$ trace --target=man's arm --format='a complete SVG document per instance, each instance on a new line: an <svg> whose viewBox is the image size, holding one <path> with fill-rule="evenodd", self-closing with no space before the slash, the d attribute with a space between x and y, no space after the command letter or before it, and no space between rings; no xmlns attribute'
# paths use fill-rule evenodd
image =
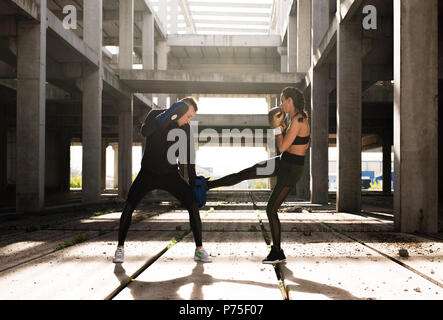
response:
<svg viewBox="0 0 443 320"><path fill-rule="evenodd" d="M148 114L141 127L140 132L143 136L147 137L153 134L159 127L156 120L156 116L160 114L163 111L159 110L151 110Z"/></svg>
<svg viewBox="0 0 443 320"><path fill-rule="evenodd" d="M187 112L189 108L187 104L183 102L174 103L169 109L163 110L152 110L148 115L143 124L141 128L141 134L146 137L150 136L153 133L157 130L162 127L166 127L170 122L175 122L183 116Z"/></svg>

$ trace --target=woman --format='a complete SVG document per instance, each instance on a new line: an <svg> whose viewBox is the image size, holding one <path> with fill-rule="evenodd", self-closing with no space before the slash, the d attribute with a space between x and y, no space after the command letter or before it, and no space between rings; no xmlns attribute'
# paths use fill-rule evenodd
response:
<svg viewBox="0 0 443 320"><path fill-rule="evenodd" d="M260 163L234 174L229 175L220 179L207 182L207 189L234 185L244 180L256 179L259 178L277 176L277 182L268 201L266 210L271 230L273 244L270 252L267 258L262 261L266 264L275 264L283 262L287 260L281 247L281 227L279 218L277 212L280 206L302 176L304 169L304 159L306 152L309 147L310 133L310 127L308 121L308 115L305 108L305 99L303 94L299 89L292 87L286 87L281 94L281 104L277 114L275 112L275 107L272 115L273 119L281 119L278 129L273 132L276 134L276 141L278 149L282 155ZM261 174L259 169L264 167L268 169L270 161L275 161L275 171L269 174ZM290 122L288 128L284 123L283 113L289 116Z"/></svg>

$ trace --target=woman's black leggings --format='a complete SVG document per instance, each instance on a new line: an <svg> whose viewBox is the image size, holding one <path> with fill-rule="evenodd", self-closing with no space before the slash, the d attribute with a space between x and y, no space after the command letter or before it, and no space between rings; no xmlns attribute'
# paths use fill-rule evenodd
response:
<svg viewBox="0 0 443 320"><path fill-rule="evenodd" d="M232 186L242 181L247 180L263 178L277 176L277 183L273 189L267 205L266 211L270 225L271 233L273 241L273 245L280 249L281 239L281 227L279 218L277 212L280 206L301 177L303 173L303 156L299 159L298 163L293 163L283 160L279 157L275 157L252 166L237 173L226 176L216 180L208 181L207 183L208 189L224 186ZM272 168L272 167L276 169L268 173L264 168ZM272 161L275 163L273 167Z"/></svg>
<svg viewBox="0 0 443 320"><path fill-rule="evenodd" d="M141 171L138 174L129 191L126 203L120 219L120 223L118 241L118 246L123 246L129 228L131 223L132 215L136 207L146 193L155 189L159 189L164 190L172 194L175 198L179 200L183 206L187 209L189 213L191 229L193 233L196 246L202 246L202 226L200 217L198 204L194 200L191 187L182 177L178 172L169 174L158 175L147 171L142 167Z"/></svg>

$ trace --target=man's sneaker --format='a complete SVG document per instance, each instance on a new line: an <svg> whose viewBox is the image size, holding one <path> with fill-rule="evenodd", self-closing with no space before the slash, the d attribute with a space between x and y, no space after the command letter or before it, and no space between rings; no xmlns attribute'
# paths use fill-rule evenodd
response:
<svg viewBox="0 0 443 320"><path fill-rule="evenodd" d="M271 250L267 258L262 261L263 264L276 264L281 263L286 261L286 258L282 249L276 247L272 245L271 248Z"/></svg>
<svg viewBox="0 0 443 320"><path fill-rule="evenodd" d="M123 263L124 261L124 248L120 247L117 247L113 261L113 263Z"/></svg>
<svg viewBox="0 0 443 320"><path fill-rule="evenodd" d="M201 250L195 250L194 260L197 261L199 261L207 263L212 262L212 259L208 253L204 248L199 249Z"/></svg>

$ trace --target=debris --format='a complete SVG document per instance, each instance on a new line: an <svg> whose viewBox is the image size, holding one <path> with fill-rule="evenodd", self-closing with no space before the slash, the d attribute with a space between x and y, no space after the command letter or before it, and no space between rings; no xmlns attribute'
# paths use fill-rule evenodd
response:
<svg viewBox="0 0 443 320"><path fill-rule="evenodd" d="M399 250L399 256L405 258L409 257L409 254L407 249L402 249L404 248L400 249Z"/></svg>

